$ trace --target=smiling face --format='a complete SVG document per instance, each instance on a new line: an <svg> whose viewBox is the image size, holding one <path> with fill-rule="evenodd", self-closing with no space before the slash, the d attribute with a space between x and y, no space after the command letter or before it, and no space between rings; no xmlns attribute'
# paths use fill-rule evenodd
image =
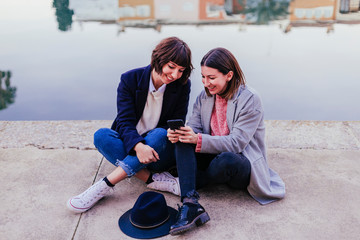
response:
<svg viewBox="0 0 360 240"><path fill-rule="evenodd" d="M185 67L180 66L175 63L171 61L167 63L162 67L162 72L163 73L159 74L154 69L152 73L152 77L155 88L158 89L161 85L165 84L169 84L181 78L182 75L185 70Z"/></svg>
<svg viewBox="0 0 360 240"><path fill-rule="evenodd" d="M161 80L164 84L168 84L179 79L182 75L185 70L185 67L180 66L175 63L170 61L171 62L169 62L163 66L162 71Z"/></svg>
<svg viewBox="0 0 360 240"><path fill-rule="evenodd" d="M220 94L225 91L229 81L232 79L233 73L234 72L230 71L226 74L225 75L218 71L217 69L205 66L201 66L202 81L203 83L205 88L207 88L211 95Z"/></svg>

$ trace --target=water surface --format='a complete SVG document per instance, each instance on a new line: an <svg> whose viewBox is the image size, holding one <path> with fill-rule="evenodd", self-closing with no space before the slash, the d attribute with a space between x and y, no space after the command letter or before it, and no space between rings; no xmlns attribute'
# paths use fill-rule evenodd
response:
<svg viewBox="0 0 360 240"><path fill-rule="evenodd" d="M226 5L231 1L169 1L143 1L142 6L129 6L124 3L132 1L93 1L89 0L51 1L2 0L0 4L0 70L2 74L0 120L60 120L113 119L116 114L116 90L121 74L127 70L149 64L152 50L161 39L171 36L176 36L186 41L192 50L195 69L191 77L192 82L191 105L202 88L199 62L204 54L214 47L224 47L232 51L237 58L245 74L248 85L256 89L262 97L266 119L317 120L360 120L360 112L358 108L360 84L359 78L360 48L360 19L357 12L339 15L339 8L328 6L332 1L323 1L325 6L312 9L315 19L291 20L297 14L301 17L302 11L310 12L302 7L303 1L247 1L257 6L244 5L242 9ZM322 21L319 16L333 18Z"/></svg>

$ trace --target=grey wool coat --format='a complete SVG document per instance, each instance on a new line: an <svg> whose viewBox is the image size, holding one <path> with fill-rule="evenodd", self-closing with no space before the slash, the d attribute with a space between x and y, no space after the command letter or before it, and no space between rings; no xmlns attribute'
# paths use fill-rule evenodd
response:
<svg viewBox="0 0 360 240"><path fill-rule="evenodd" d="M279 175L268 166L266 154L264 114L261 100L256 91L247 86L241 86L231 99L228 100L226 118L230 133L226 136L210 136L210 121L215 99L214 96L208 96L204 90L199 95L194 103L193 112L187 124L192 128L195 133L202 133L202 138L201 153L207 153L218 154L224 152L242 153L251 162L251 175L250 182L247 189L251 196L261 204L267 204L285 197L285 185Z"/></svg>

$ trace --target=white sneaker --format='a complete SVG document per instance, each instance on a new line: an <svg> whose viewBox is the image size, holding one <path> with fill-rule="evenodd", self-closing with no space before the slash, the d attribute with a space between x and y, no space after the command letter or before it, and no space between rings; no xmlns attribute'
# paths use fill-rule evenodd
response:
<svg viewBox="0 0 360 240"><path fill-rule="evenodd" d="M176 195L180 196L181 191L180 190L179 178L177 176L176 178L173 176L168 172L163 172L161 173L156 173L152 176L153 182L147 185L148 188L156 190L169 192Z"/></svg>
<svg viewBox="0 0 360 240"><path fill-rule="evenodd" d="M81 213L86 211L92 207L96 202L105 196L109 195L113 192L113 188L108 186L105 181L101 179L90 187L87 190L80 194L74 197L70 198L67 202L67 206L70 210L74 212Z"/></svg>

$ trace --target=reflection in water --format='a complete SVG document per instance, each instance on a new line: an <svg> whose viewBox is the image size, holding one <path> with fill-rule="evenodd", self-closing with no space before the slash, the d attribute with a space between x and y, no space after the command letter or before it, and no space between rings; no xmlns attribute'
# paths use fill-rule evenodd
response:
<svg viewBox="0 0 360 240"><path fill-rule="evenodd" d="M222 46L231 49L240 57L250 84L262 94L267 112L266 119L323 120L360 120L360 111L354 111L353 104L359 101L358 90L360 86L357 68L360 51L358 44L360 36L360 12L355 8L350 11L348 4L344 8L345 14L340 13L340 5L343 0L267 0L136 0L67 0L38 1L36 11L22 11L19 15L19 9L34 9L30 1L4 1L8 12L0 17L1 32L0 57L1 82L0 103L0 120L112 119L115 113L113 107L119 76L131 66L145 65L155 42L168 36L178 36L187 41L194 51L194 65L199 67L194 70L191 102L202 88L199 64L202 54L215 47ZM266 26L251 26L254 24L270 24ZM126 32L115 36L122 28ZM189 102L189 114L193 105ZM285 9L289 15L283 16ZM150 29L139 29L152 26ZM29 39L29 28L32 33ZM39 65L43 71L39 72Z"/></svg>
<svg viewBox="0 0 360 240"><path fill-rule="evenodd" d="M289 13L288 11L289 5L289 1L264 0L260 1L253 1L247 5L245 11L244 11L247 15L247 19L254 19L253 22L260 25L264 24L268 24L269 22L282 19L286 19Z"/></svg>
<svg viewBox="0 0 360 240"><path fill-rule="evenodd" d="M340 10L339 8L340 13L344 13L355 12L359 11L360 5L360 4L359 0L340 0Z"/></svg>
<svg viewBox="0 0 360 240"><path fill-rule="evenodd" d="M333 24L337 23L354 24L360 24L359 0L320 0L316 1L312 0L195 0L179 1L157 0L104 0L100 1L96 0L54 0L54 5L59 24L59 28L63 31L70 29L72 21L72 15L76 16L76 21L80 22L89 21L98 21L103 23L119 25L119 33L124 32L127 27L146 28L151 28L161 33L162 25L195 25L197 26L207 24L247 24L266 25L274 21L281 22L282 30L286 33L290 31L292 27L327 27L327 33L333 32Z"/></svg>
<svg viewBox="0 0 360 240"><path fill-rule="evenodd" d="M10 104L14 103L15 99L16 91L16 87L11 87L10 85L11 71L0 71L0 110L7 108L9 104ZM3 81L4 79L5 87L6 88L3 88Z"/></svg>
<svg viewBox="0 0 360 240"><path fill-rule="evenodd" d="M66 31L71 29L72 21L72 17L74 13L74 11L70 9L69 8L69 0L54 0L53 2L53 6L56 10L55 14L56 14L57 19L59 26L58 24L58 29L62 31Z"/></svg>

